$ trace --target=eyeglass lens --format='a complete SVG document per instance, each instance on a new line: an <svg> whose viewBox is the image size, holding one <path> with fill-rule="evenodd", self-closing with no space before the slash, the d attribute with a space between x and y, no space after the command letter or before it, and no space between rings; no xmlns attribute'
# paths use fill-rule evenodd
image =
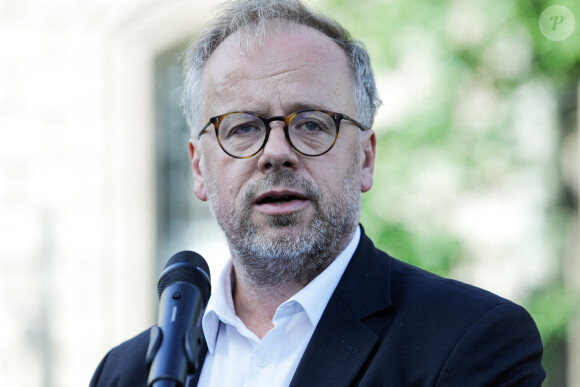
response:
<svg viewBox="0 0 580 387"><path fill-rule="evenodd" d="M300 152L307 155L317 155L325 152L333 145L336 135L336 125L333 119L328 114L318 111L309 111L296 114L289 123L288 134L291 144ZM218 134L221 146L229 153L238 157L246 157L255 153L261 148L267 133L266 125L262 119L255 115L247 113L233 113L223 117L218 130Z"/></svg>

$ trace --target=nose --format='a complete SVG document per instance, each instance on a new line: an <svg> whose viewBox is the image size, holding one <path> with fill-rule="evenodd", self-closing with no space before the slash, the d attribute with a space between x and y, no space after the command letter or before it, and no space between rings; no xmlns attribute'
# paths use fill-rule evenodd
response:
<svg viewBox="0 0 580 387"><path fill-rule="evenodd" d="M271 128L268 140L263 149L261 154L259 154L258 167L264 173L276 172L282 169L287 168L294 170L297 168L299 162L297 152L292 148L285 135L283 122L271 122L270 124Z"/></svg>

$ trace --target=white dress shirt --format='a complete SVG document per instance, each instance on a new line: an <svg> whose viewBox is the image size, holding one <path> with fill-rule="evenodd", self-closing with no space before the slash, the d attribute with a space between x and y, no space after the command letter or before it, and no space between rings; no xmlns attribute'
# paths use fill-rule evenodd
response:
<svg viewBox="0 0 580 387"><path fill-rule="evenodd" d="M355 251L360 239L360 227L357 227L356 233L343 252L320 274L305 287L277 308L273 320L274 327L261 340L245 326L236 314L233 302L231 284L232 264L230 260L221 274L219 286L211 296L202 320L203 330L208 347L208 351L201 373L198 385L202 387L262 387L288 386L304 352L329 300Z"/></svg>

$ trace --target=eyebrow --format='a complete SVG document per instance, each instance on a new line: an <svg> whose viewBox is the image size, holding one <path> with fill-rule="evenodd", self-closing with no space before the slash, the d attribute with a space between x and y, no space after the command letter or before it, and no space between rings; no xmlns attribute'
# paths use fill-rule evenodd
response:
<svg viewBox="0 0 580 387"><path fill-rule="evenodd" d="M296 102L291 104L284 106L289 110L284 113L290 114L303 110L310 109L331 110L337 110L317 103L312 103Z"/></svg>

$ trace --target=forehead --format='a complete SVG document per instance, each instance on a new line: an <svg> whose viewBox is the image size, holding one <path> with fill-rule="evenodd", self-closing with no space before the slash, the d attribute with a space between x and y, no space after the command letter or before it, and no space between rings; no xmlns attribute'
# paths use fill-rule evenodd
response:
<svg viewBox="0 0 580 387"><path fill-rule="evenodd" d="M242 109L259 109L265 114L277 109L290 113L293 105L332 109L345 109L344 105L353 104L352 72L344 51L332 40L317 30L301 25L268 26L260 40L250 45L239 44L252 37L238 32L225 39L209 58L206 64L203 76L204 101L203 112L209 114L220 114L228 111ZM345 113L354 114L351 106Z"/></svg>

